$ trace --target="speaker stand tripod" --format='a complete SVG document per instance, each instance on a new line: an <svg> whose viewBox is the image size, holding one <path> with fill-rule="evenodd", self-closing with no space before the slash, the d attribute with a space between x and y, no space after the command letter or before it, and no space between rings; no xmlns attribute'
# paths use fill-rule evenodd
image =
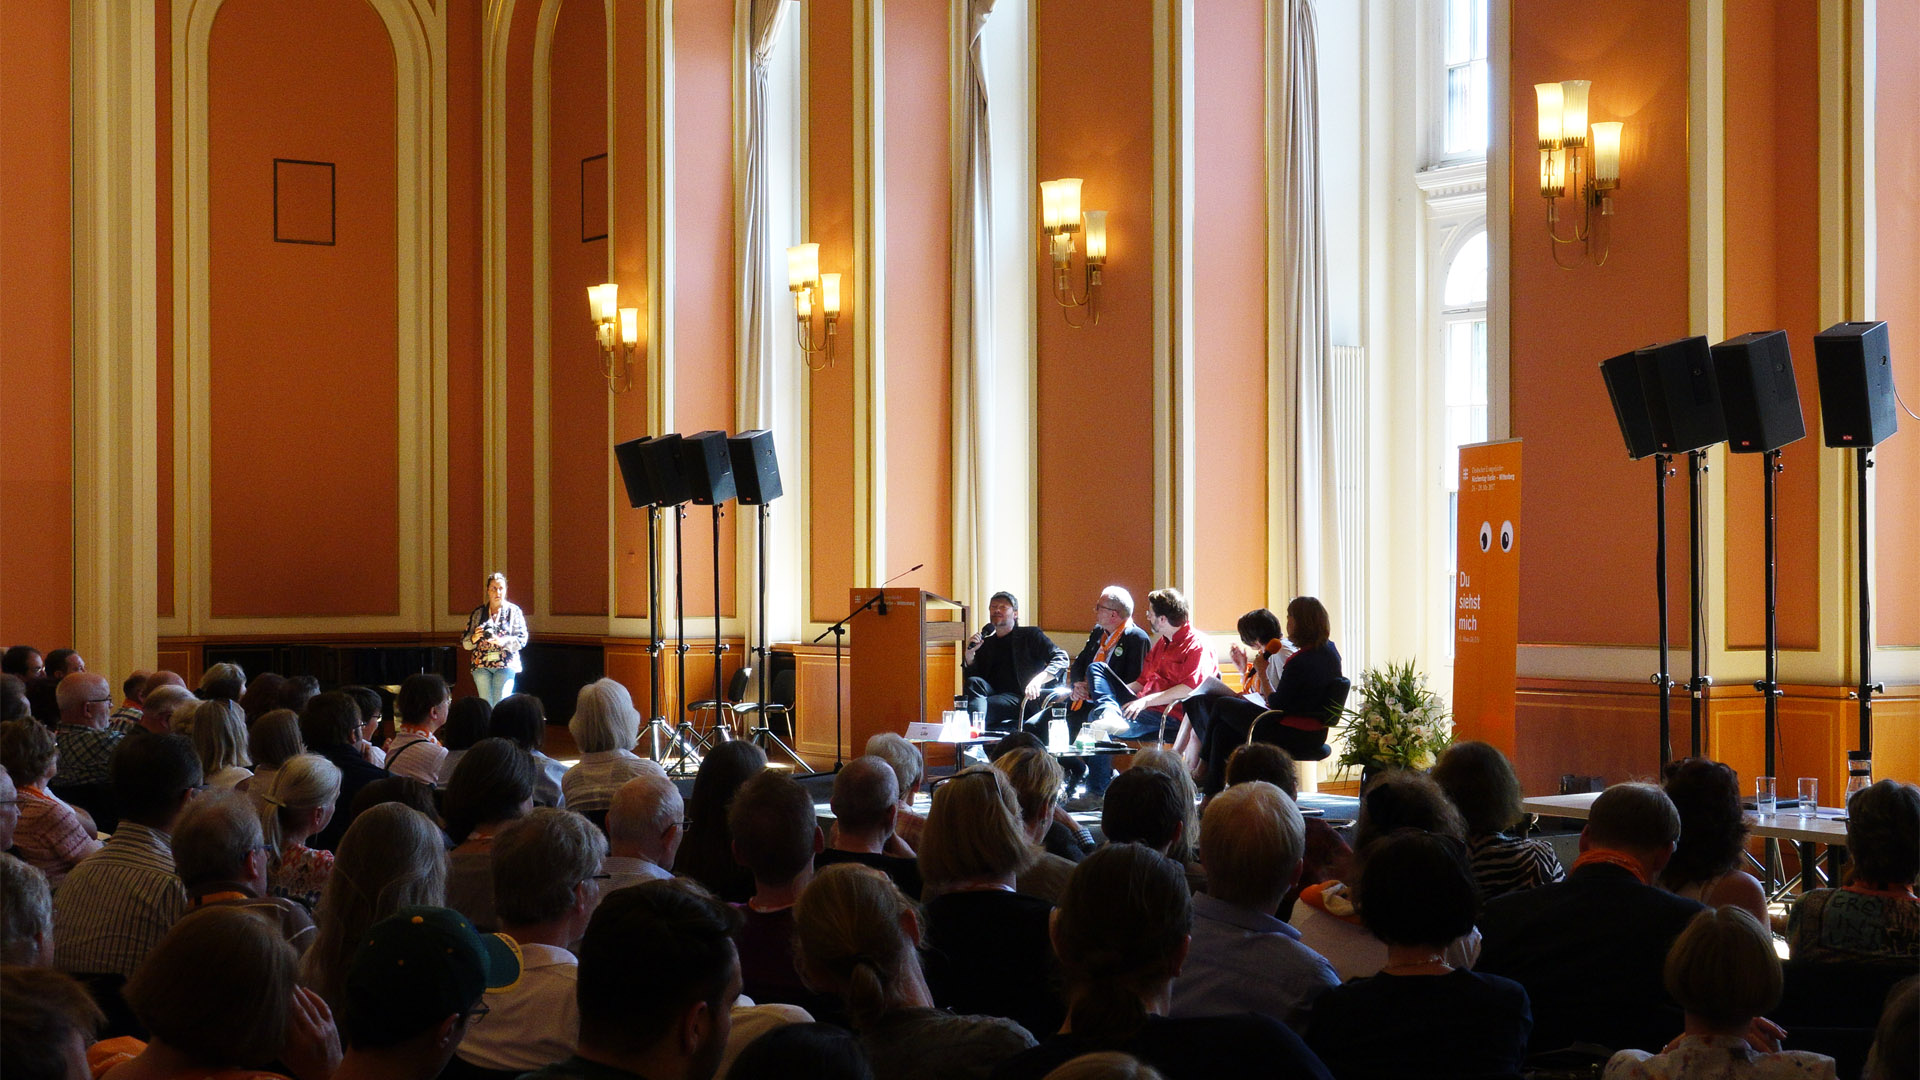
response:
<svg viewBox="0 0 1920 1080"><path fill-rule="evenodd" d="M1657 453L1653 456L1656 494L1656 555L1655 575L1658 633L1658 670L1650 678L1658 692L1659 738L1659 758L1663 768L1672 758L1671 727L1671 690L1674 684L1670 671L1670 631L1669 627L1666 504L1667 481L1673 474L1671 454Z"/></svg>
<svg viewBox="0 0 1920 1080"><path fill-rule="evenodd" d="M1857 543L1856 561L1858 569L1858 632L1860 682L1855 692L1859 702L1859 729L1857 750L1870 755L1872 748L1872 696L1884 692L1884 685L1871 680L1871 663L1873 647L1871 605L1872 566L1869 560L1868 470L1875 466L1871 447L1862 446L1855 449L1857 478L1855 527Z"/></svg>
<svg viewBox="0 0 1920 1080"><path fill-rule="evenodd" d="M1705 557L1704 502L1703 476L1708 470L1705 448L1688 451L1689 468L1688 489L1689 496L1690 586L1689 618L1690 622L1690 678L1688 683L1691 725L1691 754L1698 756L1707 753L1705 715L1706 695L1713 679L1704 673L1705 638L1702 569Z"/></svg>
<svg viewBox="0 0 1920 1080"><path fill-rule="evenodd" d="M646 508L647 517L649 589L649 715L647 734L652 759L658 762L665 757L667 747L673 736L673 730L661 710L661 659L665 646L660 637L661 603L657 545L658 541L658 506L650 503Z"/></svg>
<svg viewBox="0 0 1920 1080"><path fill-rule="evenodd" d="M708 748L708 744L693 727L686 715L686 655L692 649L686 639L683 526L686 515L685 504L675 504L674 508L675 560L677 685L676 720L672 733L676 760L668 770L672 775L684 776L697 769L699 752Z"/></svg>
<svg viewBox="0 0 1920 1080"><path fill-rule="evenodd" d="M768 542L767 535L769 508L765 502L756 504L757 516L756 540L758 569L756 584L758 616L756 630L756 644L753 650L758 678L758 706L754 713L756 721L749 733L748 739L771 757L770 742L796 764L802 766L807 765L799 754L773 731L768 721L769 699L768 683L771 678L770 653L767 643Z"/></svg>

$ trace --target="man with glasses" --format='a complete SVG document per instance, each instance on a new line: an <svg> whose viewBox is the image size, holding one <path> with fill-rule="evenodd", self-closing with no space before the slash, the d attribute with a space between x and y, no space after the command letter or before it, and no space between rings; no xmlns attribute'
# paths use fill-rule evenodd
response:
<svg viewBox="0 0 1920 1080"><path fill-rule="evenodd" d="M685 832L684 800L673 781L663 774L647 774L630 779L614 793L605 824L610 849L602 867L609 876L603 892L646 881L672 878L672 868Z"/></svg>
<svg viewBox="0 0 1920 1080"><path fill-rule="evenodd" d="M1129 590L1114 584L1103 589L1093 608L1094 628L1070 668L1071 698L1068 714L1069 738L1077 739L1084 724L1096 723L1096 730L1118 731L1127 726L1112 688L1123 687L1137 679L1150 645L1149 635L1132 621L1134 602ZM1070 794L1084 774L1089 799L1103 796L1114 775L1110 756L1094 755L1090 759L1068 758L1062 762L1066 773L1066 789ZM1098 681L1089 677L1095 664L1103 669Z"/></svg>
<svg viewBox="0 0 1920 1080"><path fill-rule="evenodd" d="M350 963L345 982L344 1032L349 1045L333 1080L431 1080L443 1072L458 1047L484 1029L480 1021L491 1014L482 995L516 986L524 978L520 953L504 935L478 933L459 913L442 907L408 906L372 926Z"/></svg>
<svg viewBox="0 0 1920 1080"><path fill-rule="evenodd" d="M85 809L102 830L111 831L118 820L109 778L110 760L125 733L109 724L114 701L107 678L94 673L78 672L65 676L58 685L56 694L60 717L55 732L59 750L58 769L47 785L51 793L72 805Z"/></svg>
<svg viewBox="0 0 1920 1080"><path fill-rule="evenodd" d="M311 946L316 930L308 910L296 901L268 895L268 866L274 850L265 843L261 823L251 797L243 792L229 789L203 792L182 812L171 836L172 852L177 873L189 897L190 908L235 905L267 919L299 953Z"/></svg>
<svg viewBox="0 0 1920 1080"><path fill-rule="evenodd" d="M527 1072L573 1054L578 1040L579 1016L576 995L577 958L569 948L581 938L598 900L607 842L598 829L578 813L552 808L539 808L502 829L495 837L491 856L496 915L502 936L515 944L521 956L522 975L513 986L490 989L481 1002L489 1011L487 1025L470 1030L456 1053L464 1063L482 1069Z"/></svg>
<svg viewBox="0 0 1920 1080"><path fill-rule="evenodd" d="M1000 591L989 598L989 622L966 642L963 679L970 710L977 716L983 715L986 728L1001 732L1015 730L1022 722L1027 703L1039 698L1045 687L1067 674L1068 657L1040 628L1020 625L1018 600L1010 592Z"/></svg>

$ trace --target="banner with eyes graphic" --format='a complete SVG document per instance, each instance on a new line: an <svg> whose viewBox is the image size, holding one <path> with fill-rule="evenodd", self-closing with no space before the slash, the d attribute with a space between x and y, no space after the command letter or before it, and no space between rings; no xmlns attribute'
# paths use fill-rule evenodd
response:
<svg viewBox="0 0 1920 1080"><path fill-rule="evenodd" d="M1498 747L1511 758L1515 751L1515 707L1519 582L1519 537L1521 486L1521 441L1516 439L1462 446L1459 452L1457 567L1454 592L1455 646L1453 709L1456 741L1481 740Z"/></svg>

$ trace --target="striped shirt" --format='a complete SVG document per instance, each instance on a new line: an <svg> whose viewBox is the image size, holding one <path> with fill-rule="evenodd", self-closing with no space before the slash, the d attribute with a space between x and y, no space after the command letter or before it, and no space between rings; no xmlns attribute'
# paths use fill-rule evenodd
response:
<svg viewBox="0 0 1920 1080"><path fill-rule="evenodd" d="M54 898L55 967L72 974L130 974L188 908L187 894L175 872L168 833L125 820L101 850L78 864Z"/></svg>
<svg viewBox="0 0 1920 1080"><path fill-rule="evenodd" d="M1468 842L1474 876L1484 901L1565 879L1565 871L1550 843L1544 839L1516 839L1501 832L1471 838Z"/></svg>
<svg viewBox="0 0 1920 1080"><path fill-rule="evenodd" d="M20 816L15 834L15 848L23 858L46 875L49 885L56 888L62 884L69 871L82 859L98 850L101 844L84 826L76 813L68 804L36 785L19 787Z"/></svg>
<svg viewBox="0 0 1920 1080"><path fill-rule="evenodd" d="M105 784L110 782L109 765L113 751L125 733L112 728L98 728L62 723L56 729L59 757L58 770L50 783L51 787L67 787L88 784Z"/></svg>

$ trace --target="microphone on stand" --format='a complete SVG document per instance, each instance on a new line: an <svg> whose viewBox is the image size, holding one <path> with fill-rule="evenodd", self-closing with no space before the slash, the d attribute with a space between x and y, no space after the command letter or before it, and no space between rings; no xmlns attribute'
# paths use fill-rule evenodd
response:
<svg viewBox="0 0 1920 1080"><path fill-rule="evenodd" d="M882 583L881 589L907 575L924 568L925 564L921 563L902 572ZM877 613L883 616L887 614L887 606L883 592L876 604Z"/></svg>

